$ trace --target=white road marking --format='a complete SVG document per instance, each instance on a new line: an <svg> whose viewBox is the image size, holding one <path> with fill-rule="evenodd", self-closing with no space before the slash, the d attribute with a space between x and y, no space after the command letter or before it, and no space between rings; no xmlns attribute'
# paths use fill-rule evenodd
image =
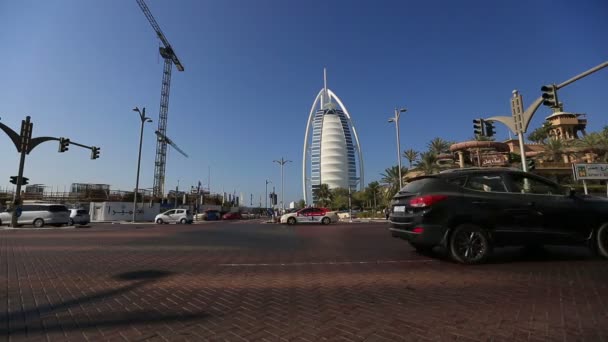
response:
<svg viewBox="0 0 608 342"><path fill-rule="evenodd" d="M219 266L236 267L257 267L280 266L294 266L317 265L340 265L363 264L382 264L405 263L421 263L436 262L439 260L429 259L422 259L418 260L389 260L367 261L356 261L334 262L306 262L284 263L241 263L223 264L219 264Z"/></svg>

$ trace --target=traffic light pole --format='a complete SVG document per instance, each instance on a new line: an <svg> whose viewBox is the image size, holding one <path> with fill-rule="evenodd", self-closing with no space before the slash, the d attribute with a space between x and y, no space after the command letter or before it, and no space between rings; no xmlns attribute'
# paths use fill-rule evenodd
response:
<svg viewBox="0 0 608 342"><path fill-rule="evenodd" d="M21 201L21 187L23 184L24 179L23 175L26 155L30 153L35 147L44 142L53 140L60 141L60 138L48 137L43 137L31 138L32 134L33 124L30 116L26 116L26 120L22 120L21 133L19 134L4 124L0 123L0 129L4 131L11 139L20 155L20 160L18 172L16 179L16 189L13 198L11 221L10 226L12 227L16 227L18 222L18 211L20 211ZM70 144L98 151L98 148L70 142L68 143Z"/></svg>
<svg viewBox="0 0 608 342"><path fill-rule="evenodd" d="M22 148L20 155L20 160L17 178L16 190L14 194L13 201L13 209L11 217L11 227L17 227L18 219L17 213L17 209L21 207L21 188L24 169L25 160L27 148ZM25 125L30 124L29 120L31 119L28 115L26 118Z"/></svg>

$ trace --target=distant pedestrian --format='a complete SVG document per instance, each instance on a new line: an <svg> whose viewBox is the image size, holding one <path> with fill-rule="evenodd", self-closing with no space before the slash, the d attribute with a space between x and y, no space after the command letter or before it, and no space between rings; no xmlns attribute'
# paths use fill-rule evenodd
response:
<svg viewBox="0 0 608 342"><path fill-rule="evenodd" d="M388 207L386 208L385 209L385 217L387 221L389 218L390 212Z"/></svg>

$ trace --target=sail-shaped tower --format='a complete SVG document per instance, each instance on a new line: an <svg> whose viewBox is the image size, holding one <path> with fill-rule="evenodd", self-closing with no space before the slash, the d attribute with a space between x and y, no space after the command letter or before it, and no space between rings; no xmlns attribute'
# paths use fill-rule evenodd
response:
<svg viewBox="0 0 608 342"><path fill-rule="evenodd" d="M362 152L358 136L350 115L343 103L332 90L327 87L327 74L324 68L324 85L316 97L311 108L307 123L304 143L303 158L303 194L307 204L316 202L314 195L315 190L322 184L327 184L330 189L343 188L355 191L358 186L361 190L364 185L364 173Z"/></svg>

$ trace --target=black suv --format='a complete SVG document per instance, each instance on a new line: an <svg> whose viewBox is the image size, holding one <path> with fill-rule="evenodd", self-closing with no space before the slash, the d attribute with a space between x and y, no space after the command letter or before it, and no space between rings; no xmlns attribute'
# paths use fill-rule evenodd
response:
<svg viewBox="0 0 608 342"><path fill-rule="evenodd" d="M608 259L608 200L604 198L580 195L542 177L512 169L500 168L478 168L449 170L435 175L414 178L395 195L391 204L390 229L392 236L405 239L420 252L427 253L436 246L443 246L455 261L467 264L480 263L486 259L494 247L515 246L537 247L543 245L587 245L596 254Z"/></svg>

